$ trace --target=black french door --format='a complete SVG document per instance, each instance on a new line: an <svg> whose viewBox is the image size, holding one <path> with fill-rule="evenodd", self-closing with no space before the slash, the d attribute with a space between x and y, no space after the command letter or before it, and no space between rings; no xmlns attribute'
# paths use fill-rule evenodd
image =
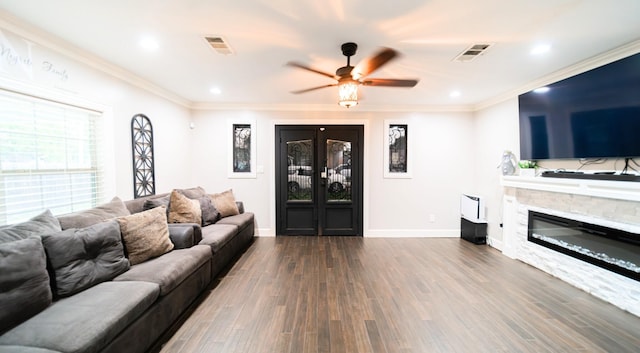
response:
<svg viewBox="0 0 640 353"><path fill-rule="evenodd" d="M359 125L296 126L279 124L276 128L276 235L362 235L363 151L363 126Z"/></svg>

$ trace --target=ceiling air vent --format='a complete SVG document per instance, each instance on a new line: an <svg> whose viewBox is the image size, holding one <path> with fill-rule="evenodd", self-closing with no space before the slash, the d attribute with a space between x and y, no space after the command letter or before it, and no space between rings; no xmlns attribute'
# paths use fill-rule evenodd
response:
<svg viewBox="0 0 640 353"><path fill-rule="evenodd" d="M483 54L492 44L473 44L462 52L462 53L455 57L453 61L462 62L469 62L475 59L479 56Z"/></svg>
<svg viewBox="0 0 640 353"><path fill-rule="evenodd" d="M233 52L231 48L227 43L223 37L213 36L208 36L204 38L210 46L217 52L224 55L229 55L233 54Z"/></svg>

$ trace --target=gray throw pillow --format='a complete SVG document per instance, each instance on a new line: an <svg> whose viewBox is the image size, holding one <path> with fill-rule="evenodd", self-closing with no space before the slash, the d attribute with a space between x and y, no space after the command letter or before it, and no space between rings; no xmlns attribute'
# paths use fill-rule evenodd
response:
<svg viewBox="0 0 640 353"><path fill-rule="evenodd" d="M113 219L119 217L130 215L130 213L123 201L119 197L114 197L110 202L85 210L68 214L58 216L58 217L62 230L74 228L84 228L106 220Z"/></svg>
<svg viewBox="0 0 640 353"><path fill-rule="evenodd" d="M220 214L213 204L211 198L206 195L197 199L200 203L202 216L202 226L205 226L216 223L221 217Z"/></svg>
<svg viewBox="0 0 640 353"><path fill-rule="evenodd" d="M42 240L47 253L55 283L54 290L59 297L65 297L84 290L101 282L109 280L129 269L129 262L125 256L120 231L120 226L116 220L111 220L80 229L68 229L58 233L43 235Z"/></svg>
<svg viewBox="0 0 640 353"><path fill-rule="evenodd" d="M10 242L0 243L0 335L4 332L26 320L43 310L52 303L52 296L49 277L47 272L45 252L39 237L34 236L28 238Z"/></svg>
<svg viewBox="0 0 640 353"><path fill-rule="evenodd" d="M53 216L49 210L47 210L25 222L0 227L0 243L8 242L18 240L25 239L31 236L44 234L62 230L57 218Z"/></svg>
<svg viewBox="0 0 640 353"><path fill-rule="evenodd" d="M167 195L167 196L156 198L149 199L145 200L145 201L143 205L143 210L147 210L163 206L168 210L169 209L170 195Z"/></svg>

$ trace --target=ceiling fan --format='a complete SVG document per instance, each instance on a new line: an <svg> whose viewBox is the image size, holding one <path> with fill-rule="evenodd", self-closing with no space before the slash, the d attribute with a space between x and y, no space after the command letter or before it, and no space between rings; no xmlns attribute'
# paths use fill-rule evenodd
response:
<svg viewBox="0 0 640 353"><path fill-rule="evenodd" d="M309 71L329 77L336 80L336 83L299 90L291 92L297 94L303 93L327 87L339 86L339 104L348 108L357 105L357 89L358 85L375 86L400 87L414 87L418 82L418 80L412 79L400 79L366 78L366 77L400 54L392 48L383 48L371 56L364 59L355 66L351 66L350 57L356 54L357 44L352 42L348 42L341 45L342 52L347 58L347 65L337 69L335 75L318 70L297 62L288 62L287 65Z"/></svg>

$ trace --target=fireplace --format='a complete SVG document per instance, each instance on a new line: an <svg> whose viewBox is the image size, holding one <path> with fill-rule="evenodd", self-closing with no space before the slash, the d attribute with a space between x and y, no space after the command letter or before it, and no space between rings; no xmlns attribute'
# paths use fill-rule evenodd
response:
<svg viewBox="0 0 640 353"><path fill-rule="evenodd" d="M640 282L640 234L633 233L618 229L611 228L529 210L527 240L548 248L603 268Z"/></svg>

